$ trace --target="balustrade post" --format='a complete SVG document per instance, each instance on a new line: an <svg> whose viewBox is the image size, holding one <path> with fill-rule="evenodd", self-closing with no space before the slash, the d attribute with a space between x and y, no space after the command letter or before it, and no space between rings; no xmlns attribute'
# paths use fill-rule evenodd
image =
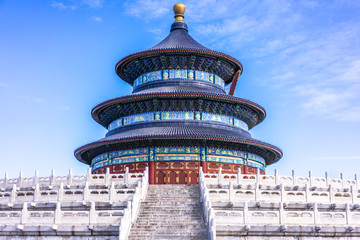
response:
<svg viewBox="0 0 360 240"><path fill-rule="evenodd" d="M33 200L34 202L39 201L40 191L39 183L37 183L35 187Z"/></svg>
<svg viewBox="0 0 360 240"><path fill-rule="evenodd" d="M129 173L129 167L126 167L125 170L124 180L125 184L128 184L129 182L129 176L130 178Z"/></svg>
<svg viewBox="0 0 360 240"><path fill-rule="evenodd" d="M209 224L210 228L210 232L211 240L216 240L216 226L215 219L213 218L211 218L211 220Z"/></svg>
<svg viewBox="0 0 360 240"><path fill-rule="evenodd" d="M220 166L218 169L218 184L222 183L221 182L222 174L222 169Z"/></svg>
<svg viewBox="0 0 360 240"><path fill-rule="evenodd" d="M105 178L105 185L110 185L111 180L110 169L109 167L106 167Z"/></svg>
<svg viewBox="0 0 360 240"><path fill-rule="evenodd" d="M201 183L201 179L203 175L203 168L201 165L199 168L199 177L198 175L199 186L201 186L200 181Z"/></svg>
<svg viewBox="0 0 360 240"><path fill-rule="evenodd" d="M283 224L287 222L285 218L285 215L283 202L280 202L279 205L279 224Z"/></svg>
<svg viewBox="0 0 360 240"><path fill-rule="evenodd" d="M326 184L327 187L329 187L330 183L330 178L328 172L325 172Z"/></svg>
<svg viewBox="0 0 360 240"><path fill-rule="evenodd" d="M17 188L16 184L13 184L12 190L11 193L11 203L15 203L16 199L16 194Z"/></svg>
<svg viewBox="0 0 360 240"><path fill-rule="evenodd" d="M314 220L314 224L316 225L319 223L318 216L319 218L318 213L318 208L317 203L313 203L313 210Z"/></svg>
<svg viewBox="0 0 360 240"><path fill-rule="evenodd" d="M149 167L147 166L145 168L144 175L144 179L143 179L146 186L149 182Z"/></svg>
<svg viewBox="0 0 360 240"><path fill-rule="evenodd" d="M85 185L83 191L83 201L88 201L90 200L91 202L91 199L89 199L90 197L89 182L85 182Z"/></svg>
<svg viewBox="0 0 360 240"><path fill-rule="evenodd" d="M346 224L352 224L352 221L350 208L349 203L347 203L345 204L346 216Z"/></svg>
<svg viewBox="0 0 360 240"><path fill-rule="evenodd" d="M5 188L8 184L8 179L9 181L8 177L8 174L9 173L5 172L4 185Z"/></svg>
<svg viewBox="0 0 360 240"><path fill-rule="evenodd" d="M237 183L239 186L242 182L241 168L237 168Z"/></svg>
<svg viewBox="0 0 360 240"><path fill-rule="evenodd" d="M97 223L97 219L95 207L95 202L92 201L91 203L89 215L89 224L91 224L92 225Z"/></svg>
<svg viewBox="0 0 360 240"><path fill-rule="evenodd" d="M312 173L313 172L309 171L309 179L310 187L314 186L313 185L313 180Z"/></svg>
<svg viewBox="0 0 360 240"><path fill-rule="evenodd" d="M231 203L234 199L234 186L233 188L234 183L231 181L229 181L229 200Z"/></svg>
<svg viewBox="0 0 360 240"><path fill-rule="evenodd" d="M133 209L132 202L131 201L127 201L127 207L128 211L129 215L128 213L128 217L127 221L131 222L132 216L132 207Z"/></svg>
<svg viewBox="0 0 360 240"><path fill-rule="evenodd" d="M23 173L24 172L20 171L19 176L17 182L17 184L20 188L23 184Z"/></svg>
<svg viewBox="0 0 360 240"><path fill-rule="evenodd" d="M211 240L216 240L216 228L215 217L213 212L212 209L210 209L211 213L211 215L210 220L208 224L209 228L208 230L210 230L210 234Z"/></svg>
<svg viewBox="0 0 360 240"><path fill-rule="evenodd" d="M310 198L309 185L307 184L305 184L305 194L306 202L310 202Z"/></svg>
<svg viewBox="0 0 360 240"><path fill-rule="evenodd" d="M27 203L23 203L23 209L22 207L21 217L20 224L24 224L27 223L28 213L27 207Z"/></svg>
<svg viewBox="0 0 360 240"><path fill-rule="evenodd" d="M255 201L258 201L259 199L259 195L260 191L259 190L259 183L257 182L255 182Z"/></svg>
<svg viewBox="0 0 360 240"><path fill-rule="evenodd" d="M282 182L280 185L281 202L283 202L287 199L284 198L286 198L285 193L284 186Z"/></svg>
<svg viewBox="0 0 360 240"><path fill-rule="evenodd" d="M293 186L294 184L294 186L297 185L297 181L295 171L296 170L292 170Z"/></svg>
<svg viewBox="0 0 360 240"><path fill-rule="evenodd" d="M52 168L50 180L50 185L54 185L56 181L55 170L53 169Z"/></svg>
<svg viewBox="0 0 360 240"><path fill-rule="evenodd" d="M90 183L92 179L91 178L92 172L91 171L91 167L89 167L87 171L86 180L86 181Z"/></svg>
<svg viewBox="0 0 360 240"><path fill-rule="evenodd" d="M69 172L67 182L68 185L72 185L73 181L73 176L72 169L69 169Z"/></svg>
<svg viewBox="0 0 360 240"><path fill-rule="evenodd" d="M279 184L279 180L278 169L275 169L274 171L275 185L278 185Z"/></svg>
<svg viewBox="0 0 360 240"><path fill-rule="evenodd" d="M58 200L60 203L63 199L64 195L64 184L65 183L61 182L58 190Z"/></svg>
<svg viewBox="0 0 360 240"><path fill-rule="evenodd" d="M331 184L329 184L329 202L332 203L333 201L333 189Z"/></svg>
<svg viewBox="0 0 360 240"><path fill-rule="evenodd" d="M116 191L115 186L115 182L111 182L111 185L109 193L109 201L112 202L114 201Z"/></svg>
<svg viewBox="0 0 360 240"><path fill-rule="evenodd" d="M39 175L37 170L36 169L35 174L33 181L33 184L36 185L39 181Z"/></svg>
<svg viewBox="0 0 360 240"><path fill-rule="evenodd" d="M259 183L260 183L261 179L260 178L260 169L256 168L256 182Z"/></svg>
<svg viewBox="0 0 360 240"><path fill-rule="evenodd" d="M356 199L356 196L357 190L356 186L352 185L350 187L350 191L351 195L352 203L355 203Z"/></svg>
<svg viewBox="0 0 360 240"><path fill-rule="evenodd" d="M57 202L56 204L56 208L54 216L54 224L59 224L61 221L61 202Z"/></svg>
<svg viewBox="0 0 360 240"><path fill-rule="evenodd" d="M248 223L248 213L249 215L248 208L248 202L244 202L243 218L244 224L246 224Z"/></svg>

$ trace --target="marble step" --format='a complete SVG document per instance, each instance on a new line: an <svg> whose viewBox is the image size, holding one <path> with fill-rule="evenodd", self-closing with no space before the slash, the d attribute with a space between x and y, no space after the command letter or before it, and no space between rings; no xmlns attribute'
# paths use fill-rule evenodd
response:
<svg viewBox="0 0 360 240"><path fill-rule="evenodd" d="M179 197L176 199L172 198L174 197L169 197L157 196L155 197L147 197L144 202L155 202L159 201L164 202L183 202L185 203L190 202L188 203L194 202L198 202L200 201L200 197Z"/></svg>
<svg viewBox="0 0 360 240"><path fill-rule="evenodd" d="M151 231L151 229L148 230L140 231L139 230L133 231L131 231L131 236L141 236L148 237L158 235L177 236L185 236L183 237L190 236L188 237L193 236L203 235L207 236L207 231L205 230L200 230L200 229L195 231L191 229L188 230L190 231L174 231L174 229L169 231Z"/></svg>
<svg viewBox="0 0 360 240"><path fill-rule="evenodd" d="M162 232L173 233L187 231L201 231L205 225L203 224L188 224L178 225L166 226L158 224L159 225L149 225L133 226L133 229L131 230L138 231L143 231L148 232L146 231Z"/></svg>
<svg viewBox="0 0 360 240"><path fill-rule="evenodd" d="M169 218L171 219L166 219L166 222L170 225L177 225L179 222L179 220L183 222L187 221L186 222L186 224L202 225L204 224L203 219L199 217L199 218L196 219L192 218L185 219L183 218L179 219L175 219ZM162 224L160 223L162 222L157 219L138 219L135 226L143 226L156 225Z"/></svg>
<svg viewBox="0 0 360 240"><path fill-rule="evenodd" d="M180 235L176 235L170 234L172 235L160 234L149 235L147 234L137 235L133 235L128 238L130 240L165 240L169 239L194 240L201 240L208 239L208 237L207 233L199 233L201 234L187 235L188 236Z"/></svg>
<svg viewBox="0 0 360 240"><path fill-rule="evenodd" d="M199 206L188 206L184 205L180 206L159 206L149 205L147 206L141 206L141 208L145 211L162 211L175 210L173 209L180 210L197 210L201 207Z"/></svg>
<svg viewBox="0 0 360 240"><path fill-rule="evenodd" d="M129 239L134 240L140 239L144 240L163 239L194 239L203 240L208 239L207 227L204 222L202 208L200 201L200 196L199 187L196 185L191 186L187 185L153 185L149 187L145 201L141 202L140 209L136 222L132 227Z"/></svg>
<svg viewBox="0 0 360 240"><path fill-rule="evenodd" d="M202 205L198 202L192 202L194 203L188 202L165 202L159 201L157 202L143 202L141 203L141 207L153 207L151 206L158 207L183 207L181 206L196 207L200 206Z"/></svg>
<svg viewBox="0 0 360 240"><path fill-rule="evenodd" d="M198 197L200 196L196 193L188 192L190 193L183 194L179 194L175 192L173 193L156 192L148 192L147 195L147 197L159 197L157 196L167 197L165 196L171 197L176 194L179 197Z"/></svg>
<svg viewBox="0 0 360 240"><path fill-rule="evenodd" d="M154 212L142 212L141 210L138 216L138 217L157 216L155 217L168 216L182 216L186 215L191 216L200 216L204 215L200 211L196 210L190 211L192 210L168 210L170 211Z"/></svg>

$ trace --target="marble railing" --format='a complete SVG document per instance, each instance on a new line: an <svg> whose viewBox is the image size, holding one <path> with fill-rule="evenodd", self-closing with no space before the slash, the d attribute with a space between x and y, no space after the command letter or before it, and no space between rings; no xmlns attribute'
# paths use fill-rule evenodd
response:
<svg viewBox="0 0 360 240"><path fill-rule="evenodd" d="M53 170L50 176L39 176L36 170L34 177L23 177L23 173L21 171L18 178L9 178L7 173L5 173L5 177L2 179L0 179L0 188L12 187L15 183L17 187L31 187L37 184L41 186L60 186L61 182L64 185L82 185L87 182L90 184L101 184L106 185L112 182L121 183L135 183L142 177L143 173L129 173L128 168L125 173L121 174L110 174L108 167L106 174L92 174L89 167L87 175L73 175L71 168L68 175L60 176L55 175L55 171Z"/></svg>
<svg viewBox="0 0 360 240"><path fill-rule="evenodd" d="M17 181L5 178L3 187L0 190L0 227L3 235L10 231L14 235L20 235L25 232L42 231L46 232L51 235L51 232L64 231L73 231L68 226L77 226L81 228L80 233L88 231L94 234L94 228L101 226L113 232L109 235L114 235L114 229L110 230L109 226L118 226L119 239L127 239L132 223L135 221L138 214L141 201L145 198L148 187L148 168L142 174L131 174L126 168L126 173L113 175L107 174L88 174L80 177L76 177L71 174L61 179L66 179L66 181L59 180L60 178L54 176L45 178L40 177L26 178L19 177ZM48 180L44 181L43 179L53 179L58 179L50 185ZM36 228L41 225L45 227L40 230ZM98 230L100 236L104 230Z"/></svg>
<svg viewBox="0 0 360 240"><path fill-rule="evenodd" d="M262 201L285 202L292 202L296 201L305 202L336 203L360 203L360 192L358 188L358 181L356 176L354 180L328 178L320 178L309 176L311 177L296 177L294 172L292 176L279 176L276 170L274 175L260 175L259 173L255 175L235 174L222 174L220 168L218 174L203 173L205 181L209 187L209 194L212 199L218 201L232 201L240 198L244 201Z"/></svg>
<svg viewBox="0 0 360 240"><path fill-rule="evenodd" d="M360 204L360 191L351 185L350 188L335 188L331 185L326 188L321 188L305 186L295 186L289 187L282 184L278 185L263 185L258 183L248 184L235 184L231 182L226 185L209 185L209 196L216 201L235 201L240 198L243 201L260 201L283 202L306 202L329 203L355 203Z"/></svg>
<svg viewBox="0 0 360 240"><path fill-rule="evenodd" d="M279 225L326 225L330 224L335 225L360 226L360 210L358 205L346 204L338 204L340 205L313 203L309 204L291 203L270 203L248 202L235 202L231 203L231 206L212 202L215 210L215 220L223 225L234 224L255 224L262 225L266 224Z"/></svg>
<svg viewBox="0 0 360 240"><path fill-rule="evenodd" d="M264 234L268 236L279 236L285 232L288 234L309 236L313 234L323 234L323 236L336 236L333 234L348 234L356 237L360 236L360 194L357 177L353 180L326 178L306 177L289 176L279 176L276 171L273 176L266 175L222 174L220 168L217 174L200 173L201 188L210 203L207 204L214 210L214 219L218 236L236 235L259 234Z"/></svg>
<svg viewBox="0 0 360 240"><path fill-rule="evenodd" d="M310 171L308 177L296 176L295 171L292 171L292 176L287 176L279 175L276 169L274 175L261 175L259 169L256 174L241 174L240 169L238 169L238 174L223 174L221 168L219 168L217 173L204 173L204 177L208 184L220 184L232 182L239 184L250 184L257 183L265 185L278 185L282 184L285 186L304 186L306 185L310 187L326 188L330 186L330 185L335 188L350 188L350 186L360 188L360 182L356 174L354 180L348 179L344 179L342 173L339 178L331 178L327 172L325 172L325 177L313 177Z"/></svg>
<svg viewBox="0 0 360 240"><path fill-rule="evenodd" d="M210 238L210 240L215 240L216 238L216 227L214 211L211 205L211 201L208 192L204 176L202 169L202 167L200 167L199 176L199 182L201 201L206 224L207 222L208 230L208 234Z"/></svg>
<svg viewBox="0 0 360 240"><path fill-rule="evenodd" d="M22 203L22 207L14 206L8 209L4 208L0 211L0 224L12 224L23 225L50 224L53 226L59 224L83 225L110 224L118 225L125 212L129 206L131 210L131 201L126 201L117 203L116 210L111 209L103 210L96 210L95 206L98 207L95 202L89 202L77 205L76 203L71 206L78 210L68 210L65 205L60 202L58 202L53 205L47 205L28 203ZM20 225L19 229L22 229Z"/></svg>

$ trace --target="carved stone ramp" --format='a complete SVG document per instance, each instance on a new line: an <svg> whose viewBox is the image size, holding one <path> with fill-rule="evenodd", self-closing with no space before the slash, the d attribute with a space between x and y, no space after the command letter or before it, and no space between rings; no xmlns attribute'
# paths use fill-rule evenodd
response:
<svg viewBox="0 0 360 240"><path fill-rule="evenodd" d="M200 193L198 185L150 185L147 194L145 201L141 203L140 211L137 219L134 225L132 226L129 238L131 240L155 240L173 239L204 240L208 239L207 227L204 221L202 209L200 201Z"/></svg>

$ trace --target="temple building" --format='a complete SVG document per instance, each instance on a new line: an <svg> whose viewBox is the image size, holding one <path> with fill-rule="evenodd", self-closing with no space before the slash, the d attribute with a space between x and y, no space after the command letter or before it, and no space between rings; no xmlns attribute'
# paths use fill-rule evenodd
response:
<svg viewBox="0 0 360 240"><path fill-rule="evenodd" d="M142 172L149 167L149 184L198 184L199 166L206 173L216 173L219 167L226 173L237 173L239 168L242 174L255 174L258 169L264 175L266 166L277 162L282 156L282 152L279 148L252 138L249 130L264 120L266 115L265 109L259 105L248 100L233 96L236 84L243 70L241 63L235 58L224 53L215 51L205 47L191 37L184 19L185 6L181 4L174 5L175 21L171 26L170 34L158 44L146 50L130 54L119 61L116 65L116 73L123 80L134 87L132 94L108 100L94 107L92 113L93 119L108 130L105 138L80 147L74 153L78 160L91 166L93 173L105 173L107 167L111 173L124 173L127 166L134 173ZM225 85L231 85L229 95L225 90Z"/></svg>
<svg viewBox="0 0 360 240"><path fill-rule="evenodd" d="M187 25L183 22L185 6L177 3L174 7L175 20L167 37L154 47L125 57L116 64L116 72L122 79L133 86L133 92L129 95L109 100L97 105L92 111L93 119L108 130L105 138L83 146L74 151L78 160L90 166L85 175L74 175L71 170L67 176L57 176L54 171L48 176L39 176L37 171L33 177L24 177L21 172L18 178L9 178L7 174L0 181L0 240L166 240L170 239L193 240L247 240L270 239L285 240L336 239L341 240L360 239L360 182L355 174L355 179L332 178L325 172L325 177L297 176L294 170L291 176L281 175L275 170L273 175L265 172L265 167L278 161L283 155L279 148L252 138L249 130L264 120L266 111L256 103L233 96L238 79L243 69L240 61L223 53L211 50L198 43L189 35ZM225 90L225 85L230 85L229 94Z"/></svg>

